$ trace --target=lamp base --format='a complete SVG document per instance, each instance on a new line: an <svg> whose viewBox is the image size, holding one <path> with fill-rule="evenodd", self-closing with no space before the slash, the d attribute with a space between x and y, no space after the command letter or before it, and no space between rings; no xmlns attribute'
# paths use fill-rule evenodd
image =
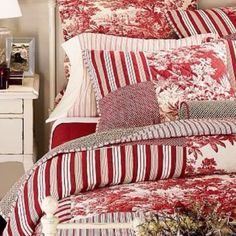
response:
<svg viewBox="0 0 236 236"><path fill-rule="evenodd" d="M0 64L1 68L3 66L7 66L8 62L7 64L6 46L6 40L9 36L10 38L11 33L9 29L5 27L0 27Z"/></svg>

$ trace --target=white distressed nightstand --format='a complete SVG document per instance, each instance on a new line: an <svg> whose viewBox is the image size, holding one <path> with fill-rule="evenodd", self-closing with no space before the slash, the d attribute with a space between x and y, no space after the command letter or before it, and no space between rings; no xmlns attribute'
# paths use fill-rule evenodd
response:
<svg viewBox="0 0 236 236"><path fill-rule="evenodd" d="M23 85L18 85L10 86L9 89L4 90L0 90L0 162L22 162L26 171L31 167L35 161L35 154L33 131L33 99L38 99L39 83L39 77L40 76L36 75L32 77L27 77L23 79Z"/></svg>

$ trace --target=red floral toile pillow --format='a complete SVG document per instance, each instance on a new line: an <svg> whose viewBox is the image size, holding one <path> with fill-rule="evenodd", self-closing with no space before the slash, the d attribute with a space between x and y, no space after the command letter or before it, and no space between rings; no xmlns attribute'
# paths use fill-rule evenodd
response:
<svg viewBox="0 0 236 236"><path fill-rule="evenodd" d="M165 14L165 10L188 9L196 9L197 5L197 0L171 0L167 1L159 0L144 0L140 1L134 0L108 0L110 1L102 0L57 0L58 5L61 18L64 37L67 40L83 32L101 33L114 35L141 38L172 38L176 36L167 21Z"/></svg>
<svg viewBox="0 0 236 236"><path fill-rule="evenodd" d="M234 92L230 84L227 69L227 55L226 44L224 40L221 40L213 42L209 42L199 45L164 51L156 52L136 52L114 51L92 50L83 50L83 54L86 65L89 71L96 95L101 117L97 131L103 131L116 128L140 126L139 120L143 121L141 125L147 125L174 120L178 118L178 112L179 104L184 101L195 100L219 100L234 99ZM144 101L150 104L147 108L143 105ZM143 93L136 92L142 86ZM121 97L123 102L118 102ZM111 106L115 102L117 106ZM151 104L150 99L154 99ZM133 108L130 114L130 108Z"/></svg>

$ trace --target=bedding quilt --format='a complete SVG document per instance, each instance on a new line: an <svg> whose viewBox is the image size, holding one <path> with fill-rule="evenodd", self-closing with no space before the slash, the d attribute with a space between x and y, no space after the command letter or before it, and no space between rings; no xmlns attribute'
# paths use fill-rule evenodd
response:
<svg viewBox="0 0 236 236"><path fill-rule="evenodd" d="M171 214L175 202L179 201L185 204L189 204L193 201L201 202L206 200L220 204L219 211L230 214L235 217L236 193L235 195L236 180L235 176L236 170L236 160L235 156L236 150L236 119L200 119L178 120L150 126L135 128L111 130L111 131L98 133L66 143L54 149L48 153L33 166L11 190L0 203L0 213L8 223L2 235L33 235L40 231L39 221L43 214L40 205L43 199L50 195L60 201L60 208L58 212L61 221L85 220L90 221L127 221L137 216L141 217L146 212L167 211ZM108 235L126 235L110 231ZM80 235L92 235L92 233L85 231ZM132 233L127 231L126 236ZM95 231L93 235L98 235Z"/></svg>

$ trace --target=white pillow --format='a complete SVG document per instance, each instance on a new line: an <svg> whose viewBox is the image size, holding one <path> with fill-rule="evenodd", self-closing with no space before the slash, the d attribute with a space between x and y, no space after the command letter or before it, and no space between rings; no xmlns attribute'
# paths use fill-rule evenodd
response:
<svg viewBox="0 0 236 236"><path fill-rule="evenodd" d="M61 101L50 115L46 122L51 122L63 117L94 117L98 115L97 111L95 95L92 86L91 82L82 58L81 50L85 49L104 50L143 51L153 51L166 50L185 46L198 45L208 37L215 39L219 36L215 34L209 34L195 35L187 38L179 39L142 39L122 37L109 35L89 33L84 33L76 36L62 44L62 45L71 63L71 75L64 95Z"/></svg>

